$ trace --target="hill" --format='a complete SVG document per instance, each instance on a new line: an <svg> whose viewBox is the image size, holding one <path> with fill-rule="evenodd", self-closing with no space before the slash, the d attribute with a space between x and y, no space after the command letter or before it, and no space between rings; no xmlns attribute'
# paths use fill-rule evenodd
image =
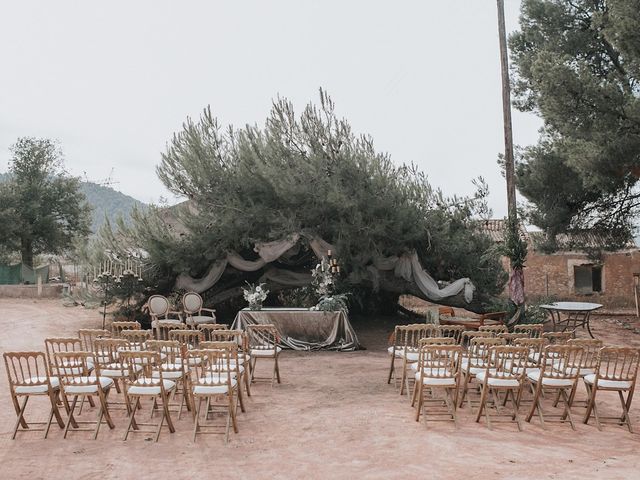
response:
<svg viewBox="0 0 640 480"><path fill-rule="evenodd" d="M95 233L104 222L105 216L112 222L121 215L127 220L134 206L141 207L145 207L145 204L129 196L117 191L112 188L104 186L91 182L81 182L81 190L87 198L87 202L93 207L91 229ZM8 173L0 173L0 182L5 181L8 177Z"/></svg>

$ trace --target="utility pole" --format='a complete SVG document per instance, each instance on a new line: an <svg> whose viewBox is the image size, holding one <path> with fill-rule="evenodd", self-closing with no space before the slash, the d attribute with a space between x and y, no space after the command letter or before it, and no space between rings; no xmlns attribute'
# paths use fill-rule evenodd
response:
<svg viewBox="0 0 640 480"><path fill-rule="evenodd" d="M511 110L509 70L504 8L504 0L497 0L499 38L502 81L502 91L503 113L505 150L504 154L505 166L505 175L507 187L507 195L508 215L510 219L517 220L514 163L512 126Z"/></svg>

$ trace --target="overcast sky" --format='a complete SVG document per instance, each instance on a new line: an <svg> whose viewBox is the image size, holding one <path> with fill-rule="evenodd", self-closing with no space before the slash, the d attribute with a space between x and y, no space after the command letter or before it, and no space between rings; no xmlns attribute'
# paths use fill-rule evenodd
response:
<svg viewBox="0 0 640 480"><path fill-rule="evenodd" d="M262 0L196 1L26 1L2 3L0 16L0 171L6 171L10 145L20 136L50 137L60 140L69 172L96 181L107 178L113 168L114 188L145 202L171 197L154 173L167 141L188 116L197 118L208 103L224 125L263 124L274 97L284 95L300 110L310 101L318 101L318 87L324 87L335 100L338 114L349 120L355 132L371 134L378 149L389 153L396 163L415 162L428 174L432 184L449 193L467 194L473 190L470 180L482 174L491 187L490 203L497 218L506 215L505 185L495 160L503 148L499 57L495 0L345 1L266 1ZM517 145L536 143L539 118L514 112L514 134ZM517 30L520 0L506 0L507 31Z"/></svg>

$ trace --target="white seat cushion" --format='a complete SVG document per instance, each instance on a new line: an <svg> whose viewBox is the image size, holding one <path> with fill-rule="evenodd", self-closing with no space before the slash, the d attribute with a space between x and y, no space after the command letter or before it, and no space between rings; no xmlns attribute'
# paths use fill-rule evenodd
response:
<svg viewBox="0 0 640 480"><path fill-rule="evenodd" d="M564 379L558 378L542 377L542 386L559 387L572 387L575 382L571 379ZM532 382L537 383L541 380L541 370L534 370L532 371L527 371L527 376Z"/></svg>
<svg viewBox="0 0 640 480"><path fill-rule="evenodd" d="M592 374L595 374L595 370L592 368L580 367L578 370L580 376L584 376ZM552 363L555 370L562 371L563 369L563 360L556 360ZM576 367L572 367L567 370L569 374L575 374L576 370Z"/></svg>
<svg viewBox="0 0 640 480"><path fill-rule="evenodd" d="M159 395L161 392L161 388L159 384L152 383L147 379L138 381L135 385L130 386L127 392L131 395ZM163 385L166 392L168 392L174 389L176 385L172 380L163 379Z"/></svg>
<svg viewBox="0 0 640 480"><path fill-rule="evenodd" d="M216 323L216 318L211 316L191 316L193 317L188 317L185 322L188 325L198 325L203 324Z"/></svg>
<svg viewBox="0 0 640 480"><path fill-rule="evenodd" d="M122 370L122 365L119 363L110 363L112 364L101 365L100 371L100 375L111 378L121 378L129 376L129 369ZM143 369L141 365L135 365L135 371L138 372Z"/></svg>
<svg viewBox="0 0 640 480"><path fill-rule="evenodd" d="M223 384L205 385L198 384L193 387L193 395L213 395L224 394L228 392L229 388L228 383L221 383ZM233 389L237 384L236 378L231 378L231 385Z"/></svg>
<svg viewBox="0 0 640 480"><path fill-rule="evenodd" d="M85 385L81 383L75 384L76 383L65 384L64 390L65 394L89 394L98 392L98 385L93 384ZM99 380L100 385L104 391L105 390L109 389L114 383L113 379L101 376ZM94 382L97 377L91 376L89 377L83 377L89 381Z"/></svg>
<svg viewBox="0 0 640 480"><path fill-rule="evenodd" d="M17 386L15 389L16 394L40 394L48 392L48 385L35 385L31 386L27 385L25 386ZM59 388L59 379L56 377L50 377L50 382L53 389L55 390ZM34 382L45 382L47 377L34 377L36 376L30 378L28 383Z"/></svg>
<svg viewBox="0 0 640 480"><path fill-rule="evenodd" d="M417 362L419 357L419 352L411 351L405 351L403 357L404 358L406 357L407 362Z"/></svg>
<svg viewBox="0 0 640 480"><path fill-rule="evenodd" d="M501 378L491 377L487 379L487 385L491 386L502 387L518 387L521 385L517 379L509 378ZM476 375L476 379L480 382L484 382L486 375L486 369ZM491 373L495 373L494 369Z"/></svg>
<svg viewBox="0 0 640 480"><path fill-rule="evenodd" d="M472 375L476 375L480 372L485 370L486 362L476 359L472 362L469 361L469 358L463 358L461 362L461 368L464 372L469 373Z"/></svg>
<svg viewBox="0 0 640 480"><path fill-rule="evenodd" d="M598 387L601 388L619 389L624 390L630 389L632 385L632 381L620 381L612 380L598 379ZM589 374L584 377L584 381L592 386L595 382L596 376L594 372L593 374Z"/></svg>
<svg viewBox="0 0 640 480"><path fill-rule="evenodd" d="M404 349L401 347L395 347L395 356L401 358L404 356ZM394 347L392 346L387 348L387 350L390 355L393 355L394 353Z"/></svg>
<svg viewBox="0 0 640 480"><path fill-rule="evenodd" d="M447 375L448 373L447 369L437 368L431 369L425 369L425 375L422 379L424 385L437 386L456 386L456 379L449 377L433 377L427 376L428 374L435 375ZM421 372L416 372L415 377L416 381L420 381Z"/></svg>
<svg viewBox="0 0 640 480"><path fill-rule="evenodd" d="M281 347L276 347L276 349L268 349L252 348L250 352L252 356L257 357L274 357L277 351L278 353L282 351Z"/></svg>

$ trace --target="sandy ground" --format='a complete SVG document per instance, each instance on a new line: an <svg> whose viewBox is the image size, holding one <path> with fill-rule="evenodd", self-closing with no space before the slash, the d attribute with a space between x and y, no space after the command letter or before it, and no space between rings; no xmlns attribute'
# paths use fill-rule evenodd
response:
<svg viewBox="0 0 640 480"><path fill-rule="evenodd" d="M353 323L366 350L349 353L319 352L311 353L283 352L281 366L283 384L273 387L267 384L255 384L246 414L239 414L239 431L225 447L221 435L200 436L195 444L191 441L192 421L188 415L176 422L177 433L163 432L157 444L145 439L149 436L139 433L123 443L124 411L113 411L116 430L103 429L95 442L87 432L71 433L65 441L56 426L45 441L39 433L22 433L12 442L9 434L15 419L4 372L0 376L0 479L39 479L62 475L68 479L191 478L381 478L472 478L562 479L577 478L640 479L640 434L631 434L620 426L605 426L601 433L592 425L578 424L576 433L567 425L550 425L544 431L535 420L520 433L513 424L499 424L490 432L485 425L475 423L467 408L460 410L458 430L452 423L415 423L409 402L385 382L388 365L385 342L394 320L378 320L374 326L362 319ZM57 301L20 301L0 298L0 350L43 349L43 339L48 336L74 335L78 328L100 326L98 313L78 307L64 307ZM635 319L593 318L594 331L608 343L640 346L640 336L633 330L639 326ZM618 413L617 397L606 395L601 398L602 412ZM44 402L33 402L30 418L46 416L47 408ZM640 432L640 400L636 400L631 413L636 430ZM576 419L584 409L574 407ZM585 395L581 388L579 400Z"/></svg>

